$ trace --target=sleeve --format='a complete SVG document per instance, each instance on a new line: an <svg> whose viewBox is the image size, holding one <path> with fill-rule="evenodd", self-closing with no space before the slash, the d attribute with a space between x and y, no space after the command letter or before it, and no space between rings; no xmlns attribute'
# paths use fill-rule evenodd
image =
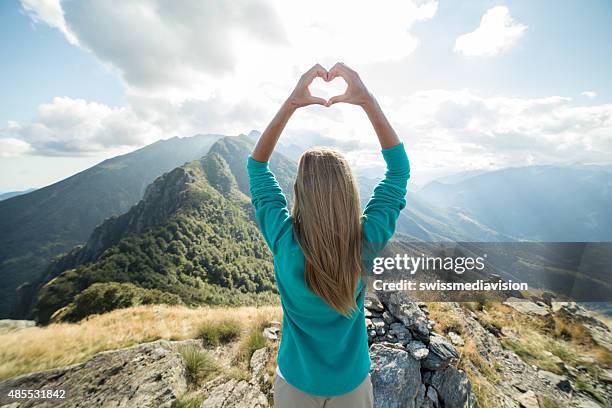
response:
<svg viewBox="0 0 612 408"><path fill-rule="evenodd" d="M371 251L376 252L382 249L395 232L396 222L402 209L406 206L407 183L410 176L410 165L402 142L394 147L382 150L383 157L386 163L387 168L384 179L376 187L364 210L363 217L363 232L366 243Z"/></svg>
<svg viewBox="0 0 612 408"><path fill-rule="evenodd" d="M251 201L255 209L256 220L267 244L273 255L276 255L281 238L292 231L292 224L290 215L285 197L280 186L272 172L270 171L268 162L260 162L255 160L249 156L247 165L250 187Z"/></svg>

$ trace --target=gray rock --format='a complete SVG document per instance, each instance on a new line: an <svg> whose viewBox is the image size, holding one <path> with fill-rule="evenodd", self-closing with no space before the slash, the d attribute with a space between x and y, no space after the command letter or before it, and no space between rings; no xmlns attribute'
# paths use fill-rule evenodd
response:
<svg viewBox="0 0 612 408"><path fill-rule="evenodd" d="M430 326L427 320L418 320L415 324L411 326L411 332L415 338L425 341L429 341L429 337L430 331L433 326Z"/></svg>
<svg viewBox="0 0 612 408"><path fill-rule="evenodd" d="M552 306L552 303L554 299L554 294L550 292L546 291L542 293L541 297L543 302L547 304L548 306Z"/></svg>
<svg viewBox="0 0 612 408"><path fill-rule="evenodd" d="M390 325L391 324L397 321L393 315L387 311L385 311L384 313L383 311L382 317L385 322L386 323Z"/></svg>
<svg viewBox="0 0 612 408"><path fill-rule="evenodd" d="M364 300L364 304L365 308L370 310L374 312L382 312L384 311L384 307L383 305L377 297L371 294L367 294Z"/></svg>
<svg viewBox="0 0 612 408"><path fill-rule="evenodd" d="M431 380L433 373L432 371L425 371L423 372L422 373L422 379L424 384L429 385L431 384Z"/></svg>
<svg viewBox="0 0 612 408"><path fill-rule="evenodd" d="M421 384L415 400L415 407L422 407L426 399L426 391L427 387L423 384Z"/></svg>
<svg viewBox="0 0 612 408"><path fill-rule="evenodd" d="M371 320L373 328L378 336L382 336L387 333L386 332L385 323L383 319L381 318L372 318Z"/></svg>
<svg viewBox="0 0 612 408"><path fill-rule="evenodd" d="M374 327L375 328L384 327L385 325L385 321L381 318L372 318L371 321Z"/></svg>
<svg viewBox="0 0 612 408"><path fill-rule="evenodd" d="M124 349L98 353L86 362L62 368L48 370L25 375L0 382L0 405L11 403L6 396L10 389L44 389L65 390L67 398L54 400L33 399L21 402L20 407L50 406L65 407L170 407L175 400L187 390L187 378L185 365L176 345L197 343L193 342L172 342L161 340Z"/></svg>
<svg viewBox="0 0 612 408"><path fill-rule="evenodd" d="M265 347L255 351L252 356L249 365L252 375L253 379L259 377L264 371L269 358L269 351L267 347Z"/></svg>
<svg viewBox="0 0 612 408"><path fill-rule="evenodd" d="M266 396L260 391L259 387L243 380L231 379L225 383L219 385L212 390L199 408L258 408L269 407Z"/></svg>
<svg viewBox="0 0 612 408"><path fill-rule="evenodd" d="M563 391L568 393L572 391L572 387L570 381L564 376L558 375L554 373L543 370L538 371L538 376Z"/></svg>
<svg viewBox="0 0 612 408"><path fill-rule="evenodd" d="M410 332L405 326L400 323L393 323L390 325L390 329L389 331L390 333L395 335L399 342L403 344L407 344L412 338L412 336Z"/></svg>
<svg viewBox="0 0 612 408"><path fill-rule="evenodd" d="M390 332L393 332L394 334L403 333L409 333L409 331L403 324L399 323L391 323L389 327L390 328Z"/></svg>
<svg viewBox="0 0 612 408"><path fill-rule="evenodd" d="M516 400L520 405L523 408L539 408L539 405L536 394L531 390L528 390L528 391L519 396Z"/></svg>
<svg viewBox="0 0 612 408"><path fill-rule="evenodd" d="M278 340L278 329L275 330L274 328L268 327L263 329L263 336L272 341Z"/></svg>
<svg viewBox="0 0 612 408"><path fill-rule="evenodd" d="M422 391L420 368L419 362L413 358L408 352L391 346L384 343L373 344L370 350L372 363L371 370L371 376L374 393L374 408L419 408L416 404L419 396Z"/></svg>
<svg viewBox="0 0 612 408"><path fill-rule="evenodd" d="M430 338L429 349L430 351L428 355L421 363L424 368L431 370L439 370L444 368L450 364L454 360L458 359L459 355L454 347L443 337L433 332Z"/></svg>
<svg viewBox="0 0 612 408"><path fill-rule="evenodd" d="M393 335L389 333L387 333L384 337L384 341L392 343L397 343L398 341L398 339Z"/></svg>
<svg viewBox="0 0 612 408"><path fill-rule="evenodd" d="M547 316L550 312L545 304L539 305L531 301L514 297L510 297L502 303L516 310L521 313L539 316Z"/></svg>
<svg viewBox="0 0 612 408"><path fill-rule="evenodd" d="M368 337L369 341L372 341L376 336L376 331L374 330L368 330Z"/></svg>
<svg viewBox="0 0 612 408"><path fill-rule="evenodd" d="M459 370L452 366L449 366L444 369L433 373L431 377L431 385L437 391L438 397L442 404L446 408L469 408L477 406L476 400L471 388L471 384L463 371Z"/></svg>
<svg viewBox="0 0 612 408"><path fill-rule="evenodd" d="M405 345L408 352L412 355L412 357L419 361L425 358L429 355L429 350L425 344L418 340L414 340Z"/></svg>
<svg viewBox="0 0 612 408"><path fill-rule="evenodd" d="M452 331L450 331L449 333L448 331L448 336L452 344L456 346L464 346L464 342L460 335Z"/></svg>
<svg viewBox="0 0 612 408"><path fill-rule="evenodd" d="M438 394L434 387L430 386L428 388L427 386L426 398L431 401L431 406L434 407L438 407Z"/></svg>
<svg viewBox="0 0 612 408"><path fill-rule="evenodd" d="M261 390L259 384L259 376L265 375L265 367L269 358L270 353L268 348L262 348L255 351L252 356L249 365L251 372L251 381L231 379L214 387L207 395L200 408L259 408L270 407L266 396Z"/></svg>
<svg viewBox="0 0 612 408"><path fill-rule="evenodd" d="M411 329L415 328L418 325L417 331L428 334L427 325L427 317L414 301L411 301L409 297L402 292L394 292L389 295L387 306L390 312L402 323L407 327Z"/></svg>

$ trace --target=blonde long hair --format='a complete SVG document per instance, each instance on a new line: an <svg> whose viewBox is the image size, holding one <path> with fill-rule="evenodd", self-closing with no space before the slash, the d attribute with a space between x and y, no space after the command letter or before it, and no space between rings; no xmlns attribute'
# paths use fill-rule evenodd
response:
<svg viewBox="0 0 612 408"><path fill-rule="evenodd" d="M321 147L307 150L300 158L295 185L295 196L292 212L295 234L305 255L305 280L310 289L341 314L348 316L357 309L355 293L360 276L364 273L361 258L361 212L358 188L348 163L341 153L334 149Z"/></svg>

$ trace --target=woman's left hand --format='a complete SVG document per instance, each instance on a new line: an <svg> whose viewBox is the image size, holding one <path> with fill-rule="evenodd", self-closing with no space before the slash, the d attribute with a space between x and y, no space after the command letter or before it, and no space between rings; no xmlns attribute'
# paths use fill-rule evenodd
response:
<svg viewBox="0 0 612 408"><path fill-rule="evenodd" d="M313 104L317 104L326 106L328 102L324 99L319 97L312 96L309 89L309 86L317 76L326 81L328 80L328 72L319 64L315 64L312 68L302 75L295 88L287 101L290 106L295 109Z"/></svg>

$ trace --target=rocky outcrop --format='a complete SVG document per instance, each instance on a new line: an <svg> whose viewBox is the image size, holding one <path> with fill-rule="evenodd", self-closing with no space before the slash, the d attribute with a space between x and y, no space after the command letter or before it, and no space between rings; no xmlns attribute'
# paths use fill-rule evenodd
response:
<svg viewBox="0 0 612 408"><path fill-rule="evenodd" d="M432 372L431 375L425 377L424 380L429 388L436 390L435 394L444 407L472 407L476 406L475 398L472 392L471 384L466 375L463 371L459 370L452 366L449 366L444 369ZM437 401L433 400L434 407Z"/></svg>
<svg viewBox="0 0 612 408"><path fill-rule="evenodd" d="M380 299L375 294L369 294L366 298L366 323L368 330L372 363L371 374L374 393L374 407L379 408L463 407L475 407L476 403L469 380L464 372L451 365L458 360L459 354L453 345L442 336L433 332L434 322L428 319L426 304L411 301L402 291L388 294L381 294Z"/></svg>
<svg viewBox="0 0 612 408"><path fill-rule="evenodd" d="M38 407L80 407L84 408L105 407L124 408L141 407L170 408L188 391L195 391L189 383L187 370L179 349L187 345L199 347L201 342L194 340L180 341L176 342L161 340L124 349L98 353L86 362L58 369L54 369L30 374L0 382L0 406L13 408ZM262 390L262 384L268 383L269 378L265 368L271 353L266 347L256 351L251 358L249 366L248 380L229 378L222 375L201 386L201 391L207 396L201 404L201 408L260 408L269 407L268 396ZM65 398L45 399L12 399L8 397L10 390L63 390Z"/></svg>
<svg viewBox="0 0 612 408"><path fill-rule="evenodd" d="M260 391L259 387L249 382L242 380L231 379L215 387L210 393L208 397L199 408L258 408L269 407L268 401L265 395Z"/></svg>
<svg viewBox="0 0 612 408"><path fill-rule="evenodd" d="M270 352L267 348L263 348L256 351L251 358L249 366L250 370L250 380L241 380L233 379L225 380L220 383L207 392L208 396L199 407L204 408L262 408L270 406L267 397L261 390L261 384L267 382L267 375L265 372L265 367L270 356ZM216 379L214 383L220 382Z"/></svg>
<svg viewBox="0 0 612 408"><path fill-rule="evenodd" d="M608 326L605 323L591 315L585 308L574 302L553 302L551 304L551 308L554 313L569 321L580 323L586 329L593 340L596 344L607 349L608 351L612 351L612 332Z"/></svg>
<svg viewBox="0 0 612 408"><path fill-rule="evenodd" d="M62 368L44 371L17 377L0 383L0 406L17 403L19 407L124 407L170 407L175 400L187 390L186 368L176 345L185 343L170 342L162 340L125 349L98 353L86 362ZM65 394L65 398L19 400L8 398L9 390L62 390Z"/></svg>
<svg viewBox="0 0 612 408"><path fill-rule="evenodd" d="M399 346L388 343L377 343L370 348L372 364L371 378L374 391L375 407L380 408L392 408L396 407L419 408L424 398L425 391L421 379L420 362Z"/></svg>
<svg viewBox="0 0 612 408"><path fill-rule="evenodd" d="M530 300L511 297L502 303L510 307L511 307L521 313L534 315L539 316L547 316L550 312L546 303L540 301L536 303Z"/></svg>

